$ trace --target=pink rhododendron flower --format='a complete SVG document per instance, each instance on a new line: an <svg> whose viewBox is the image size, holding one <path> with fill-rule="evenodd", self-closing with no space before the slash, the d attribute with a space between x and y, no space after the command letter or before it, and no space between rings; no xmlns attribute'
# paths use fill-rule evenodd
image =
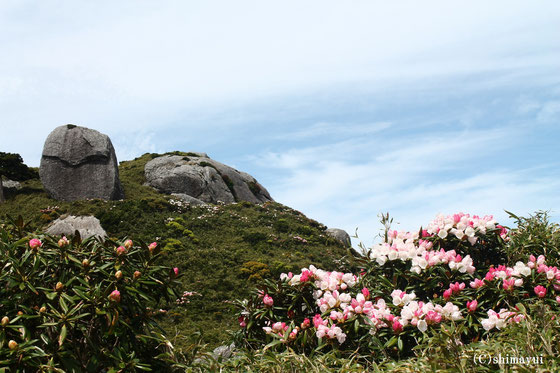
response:
<svg viewBox="0 0 560 373"><path fill-rule="evenodd" d="M176 267L174 267L173 270L174 275L176 278L179 274L179 269Z"/></svg>
<svg viewBox="0 0 560 373"><path fill-rule="evenodd" d="M393 321L392 326L393 331L398 334L399 333L403 330L403 326L399 321L399 320L395 318Z"/></svg>
<svg viewBox="0 0 560 373"><path fill-rule="evenodd" d="M242 328L246 327L247 323L247 318L244 316L239 316L238 319L239 324Z"/></svg>
<svg viewBox="0 0 560 373"><path fill-rule="evenodd" d="M509 291L513 290L515 284L515 280L512 278L508 279L504 279L503 282L502 286L504 290Z"/></svg>
<svg viewBox="0 0 560 373"><path fill-rule="evenodd" d="M536 294L539 298L543 298L546 296L547 290L546 288L540 285L539 285L534 288L535 295Z"/></svg>
<svg viewBox="0 0 560 373"><path fill-rule="evenodd" d="M148 248L150 252L150 253L157 247L157 243L156 242L152 242L148 247Z"/></svg>
<svg viewBox="0 0 560 373"><path fill-rule="evenodd" d="M469 312L473 312L477 309L478 303L477 299L471 301L467 301L467 308Z"/></svg>
<svg viewBox="0 0 560 373"><path fill-rule="evenodd" d="M465 288L465 283L460 283L457 282L450 284L449 289L453 291L451 292L454 294L458 293Z"/></svg>
<svg viewBox="0 0 560 373"><path fill-rule="evenodd" d="M478 279L478 278L471 282L470 281L470 286L473 288L477 289L481 287L485 284L484 280Z"/></svg>
<svg viewBox="0 0 560 373"><path fill-rule="evenodd" d="M444 291L443 296L445 300L449 300L450 299L452 294L452 290L450 289L448 289Z"/></svg>
<svg viewBox="0 0 560 373"><path fill-rule="evenodd" d="M301 275L300 278L300 282L306 282L311 280L313 275L312 272L308 271L309 270L304 270Z"/></svg>
<svg viewBox="0 0 560 373"><path fill-rule="evenodd" d="M368 290L365 286L362 290L362 293L363 295L366 300L369 300L370 295L369 288Z"/></svg>
<svg viewBox="0 0 560 373"><path fill-rule="evenodd" d="M29 241L29 247L34 250L37 249L42 246L42 242L38 239L34 238Z"/></svg>
<svg viewBox="0 0 560 373"><path fill-rule="evenodd" d="M311 323L310 319L309 318L305 318L300 326L302 328L300 329L305 329L309 327Z"/></svg>
<svg viewBox="0 0 560 373"><path fill-rule="evenodd" d="M268 307L272 307L274 303L274 301L272 297L267 294L265 294L263 298L263 303Z"/></svg>
<svg viewBox="0 0 560 373"><path fill-rule="evenodd" d="M327 321L322 319L321 315L320 314L316 314L313 319L313 324L315 328L317 328L321 325L326 325L327 323Z"/></svg>

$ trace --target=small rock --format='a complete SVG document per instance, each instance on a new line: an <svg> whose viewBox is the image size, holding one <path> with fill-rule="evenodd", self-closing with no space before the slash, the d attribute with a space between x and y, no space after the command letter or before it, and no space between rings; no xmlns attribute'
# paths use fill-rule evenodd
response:
<svg viewBox="0 0 560 373"><path fill-rule="evenodd" d="M171 195L191 205L193 205L206 206L207 204L205 202L193 197L183 193L172 193Z"/></svg>
<svg viewBox="0 0 560 373"><path fill-rule="evenodd" d="M216 360L220 360L223 362L230 359L233 355L235 350L235 344L233 343L228 346L229 345L223 345L218 347L214 349L212 353L212 357Z"/></svg>
<svg viewBox="0 0 560 373"><path fill-rule="evenodd" d="M108 236L103 228L102 228L99 220L93 216L73 216L71 215L64 218L60 218L56 220L47 228L46 233L59 236L62 235L69 236L74 235L75 231L78 230L82 239L88 238L92 236L96 236L101 239L103 239Z"/></svg>
<svg viewBox="0 0 560 373"><path fill-rule="evenodd" d="M351 247L351 239L349 235L345 230L336 228L330 228L326 230L327 234L343 243L345 247Z"/></svg>
<svg viewBox="0 0 560 373"><path fill-rule="evenodd" d="M5 189L12 189L19 190L22 188L21 183L16 181L11 180L7 179L9 180L5 180L2 182Z"/></svg>

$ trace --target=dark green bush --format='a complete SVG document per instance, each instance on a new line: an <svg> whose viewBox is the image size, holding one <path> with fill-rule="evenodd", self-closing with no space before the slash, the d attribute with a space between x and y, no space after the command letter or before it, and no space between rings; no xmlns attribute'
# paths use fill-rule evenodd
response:
<svg viewBox="0 0 560 373"><path fill-rule="evenodd" d="M104 369L111 371L123 371L146 370L169 371L177 361L171 346L154 319L158 309L178 298L175 290L177 273L172 268L159 265L159 249L139 242L135 245L129 240L121 243L109 240L102 242L92 238L82 241L78 235L71 241L37 232L31 233L20 217L18 220L0 225L0 265L3 269L0 275L0 315L2 322L0 329L0 366L15 371L57 370L98 372Z"/></svg>

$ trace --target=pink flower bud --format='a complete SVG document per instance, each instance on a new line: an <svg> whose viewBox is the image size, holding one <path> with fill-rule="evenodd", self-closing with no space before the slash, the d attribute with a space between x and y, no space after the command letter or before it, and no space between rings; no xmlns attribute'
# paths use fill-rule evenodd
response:
<svg viewBox="0 0 560 373"><path fill-rule="evenodd" d="M148 248L151 254L152 251L153 253L153 250L157 247L157 243L156 242L152 242L148 247Z"/></svg>
<svg viewBox="0 0 560 373"><path fill-rule="evenodd" d="M448 289L444 291L443 296L445 300L449 300L450 299L452 294L452 290L450 289Z"/></svg>
<svg viewBox="0 0 560 373"><path fill-rule="evenodd" d="M29 241L29 247L34 250L35 250L41 247L42 246L42 242L38 239L34 238Z"/></svg>
<svg viewBox="0 0 560 373"><path fill-rule="evenodd" d="M120 293L118 290L114 290L108 297L110 300L118 303L121 300Z"/></svg>
<svg viewBox="0 0 560 373"><path fill-rule="evenodd" d="M130 249L133 245L133 244L132 240L129 239L125 241L124 245L126 249Z"/></svg>
<svg viewBox="0 0 560 373"><path fill-rule="evenodd" d="M263 298L263 303L268 307L272 307L274 302L272 297L271 297L267 294L265 294Z"/></svg>
<svg viewBox="0 0 560 373"><path fill-rule="evenodd" d="M394 332L394 333L398 334L399 333L403 330L403 325L396 319L394 319L392 324L392 328Z"/></svg>
<svg viewBox="0 0 560 373"><path fill-rule="evenodd" d="M179 269L176 267L174 267L173 270L174 277L177 277L179 273Z"/></svg>
<svg viewBox="0 0 560 373"><path fill-rule="evenodd" d="M58 246L61 248L69 244L69 241L68 240L65 236L61 238L58 242Z"/></svg>
<svg viewBox="0 0 560 373"><path fill-rule="evenodd" d="M467 308L469 312L473 312L477 309L478 303L477 299L472 301L467 301Z"/></svg>
<svg viewBox="0 0 560 373"><path fill-rule="evenodd" d="M116 250L117 255L119 256L124 255L127 251L125 247L121 246L119 246Z"/></svg>
<svg viewBox="0 0 560 373"><path fill-rule="evenodd" d="M370 296L370 293L368 288L364 287L362 290L362 293L365 299L368 300Z"/></svg>

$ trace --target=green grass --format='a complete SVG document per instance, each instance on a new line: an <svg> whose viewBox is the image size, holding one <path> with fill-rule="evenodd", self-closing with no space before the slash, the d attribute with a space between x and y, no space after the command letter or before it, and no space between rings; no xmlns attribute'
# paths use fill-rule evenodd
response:
<svg viewBox="0 0 560 373"><path fill-rule="evenodd" d="M245 202L235 204L206 207L183 207L170 203L171 196L159 193L144 184L144 166L156 154L146 154L134 160L122 162L119 167L120 177L125 193L124 201L106 201L98 200L63 202L50 199L37 178L22 183L23 188L18 193L6 193L7 201L0 208L0 218L9 215L13 217L20 215L36 229L43 229L52 221L65 214L78 215L92 215L98 218L110 237L121 238L126 236L147 242L157 241L161 247L166 247L166 264L180 268L183 290L196 292L201 295L191 297L191 302L185 305L171 305L166 315L161 317L161 323L172 336L178 335L177 344L180 348L188 345L189 341L183 338L199 331L203 334L203 342L212 347L225 343L229 340L228 330L237 329L237 316L230 302L248 295L249 290L256 281L269 277L277 277L281 272L296 271L311 264L328 269L337 269L340 258L347 254L347 250L338 242L325 234L323 225L306 217L299 212L277 203L258 205ZM306 245L292 238L297 235L306 239ZM175 152L170 154L188 156L188 153Z"/></svg>

